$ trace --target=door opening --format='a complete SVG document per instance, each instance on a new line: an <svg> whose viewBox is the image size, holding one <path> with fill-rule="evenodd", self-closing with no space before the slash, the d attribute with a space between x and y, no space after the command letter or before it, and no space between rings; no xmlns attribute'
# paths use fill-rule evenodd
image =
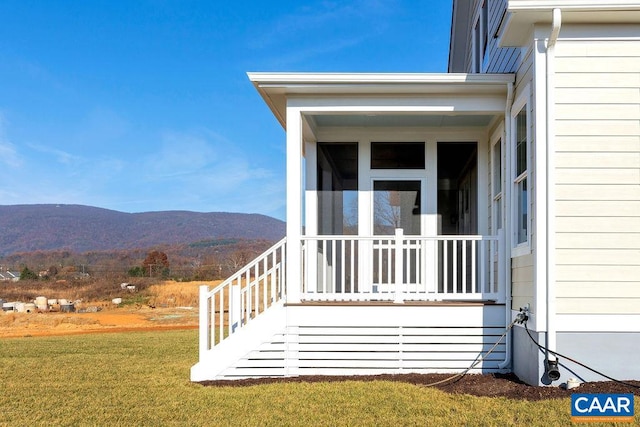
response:
<svg viewBox="0 0 640 427"><path fill-rule="evenodd" d="M467 142L455 143L438 143L437 173L438 185L438 233L445 235L468 235L477 234L478 224L477 217L478 213L477 204L478 189L477 184L477 142Z"/></svg>
<svg viewBox="0 0 640 427"><path fill-rule="evenodd" d="M438 143L437 175L438 179L438 216L439 220L438 229L440 235L477 235L478 223L477 200L478 196L477 179L477 143L448 143ZM445 240L438 247L438 292L471 292L472 276L479 274L473 263L473 241L467 240L459 241L453 240L449 242Z"/></svg>

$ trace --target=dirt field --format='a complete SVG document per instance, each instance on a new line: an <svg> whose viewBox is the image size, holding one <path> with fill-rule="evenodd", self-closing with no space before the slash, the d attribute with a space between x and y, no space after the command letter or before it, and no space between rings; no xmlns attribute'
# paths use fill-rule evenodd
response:
<svg viewBox="0 0 640 427"><path fill-rule="evenodd" d="M197 309L185 307L163 308L157 308L128 306L124 307L104 309L98 312L88 313L0 313L0 338L22 337L29 336L44 336L91 333L108 332L120 332L142 330L184 329L197 328L198 323Z"/></svg>
<svg viewBox="0 0 640 427"><path fill-rule="evenodd" d="M88 301L76 305L77 313L66 313L56 312L28 313L0 312L0 338L77 334L105 332L120 332L140 330L184 329L197 328L198 322L197 311L200 285L216 286L219 282L180 282L166 281L151 285L148 289L148 304L133 304L117 306L110 301ZM38 289L44 295L52 295L54 291L47 289ZM125 292L122 296L137 296ZM91 312L79 312L80 311L93 311L98 309L101 311ZM54 297L62 297L54 293Z"/></svg>

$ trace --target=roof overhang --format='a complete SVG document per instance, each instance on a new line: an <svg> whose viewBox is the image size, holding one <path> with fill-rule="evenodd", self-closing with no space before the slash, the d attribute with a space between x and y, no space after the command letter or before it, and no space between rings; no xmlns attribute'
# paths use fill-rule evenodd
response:
<svg viewBox="0 0 640 427"><path fill-rule="evenodd" d="M551 25L553 9L561 9L563 25L570 24L640 24L640 2L634 0L508 0L506 11L496 34L499 39L499 45L504 47L525 45L534 25Z"/></svg>
<svg viewBox="0 0 640 427"><path fill-rule="evenodd" d="M280 123L286 130L286 110L288 101L292 99L315 99L333 102L342 99L370 99L375 98L391 105L396 101L434 98L443 99L478 97L499 97L506 99L508 85L514 82L515 76L511 74L391 73L248 73L249 78Z"/></svg>

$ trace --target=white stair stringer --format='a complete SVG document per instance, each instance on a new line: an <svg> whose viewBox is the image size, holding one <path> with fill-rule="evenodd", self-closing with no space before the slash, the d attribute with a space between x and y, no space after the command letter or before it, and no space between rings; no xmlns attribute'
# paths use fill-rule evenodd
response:
<svg viewBox="0 0 640 427"><path fill-rule="evenodd" d="M249 378L282 377L289 376L286 364L287 345L285 340L284 327L283 330L270 336L269 339L239 359L231 366L218 375L218 379L233 380Z"/></svg>
<svg viewBox="0 0 640 427"><path fill-rule="evenodd" d="M213 348L209 350L203 356L201 353L199 362L191 368L191 381L197 382L202 381L226 379L230 376L238 379L238 374L234 375L232 372L240 361L251 360L251 355L257 350L272 345L272 338L275 338L276 345L279 340L283 341L284 333L286 326L286 309L281 301L275 303L248 324ZM284 371L284 364L282 360L281 365Z"/></svg>

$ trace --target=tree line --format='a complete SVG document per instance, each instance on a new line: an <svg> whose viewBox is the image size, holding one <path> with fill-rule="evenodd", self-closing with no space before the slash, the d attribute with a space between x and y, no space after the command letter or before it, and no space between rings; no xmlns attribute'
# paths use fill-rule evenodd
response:
<svg viewBox="0 0 640 427"><path fill-rule="evenodd" d="M19 271L21 280L47 280L103 278L151 277L181 280L214 280L226 278L271 246L272 242L268 241L238 240L226 240L207 243L200 242L190 245L166 245L162 247L149 249L139 249L78 253L67 251L40 251L16 254L0 258L0 268L4 270Z"/></svg>

